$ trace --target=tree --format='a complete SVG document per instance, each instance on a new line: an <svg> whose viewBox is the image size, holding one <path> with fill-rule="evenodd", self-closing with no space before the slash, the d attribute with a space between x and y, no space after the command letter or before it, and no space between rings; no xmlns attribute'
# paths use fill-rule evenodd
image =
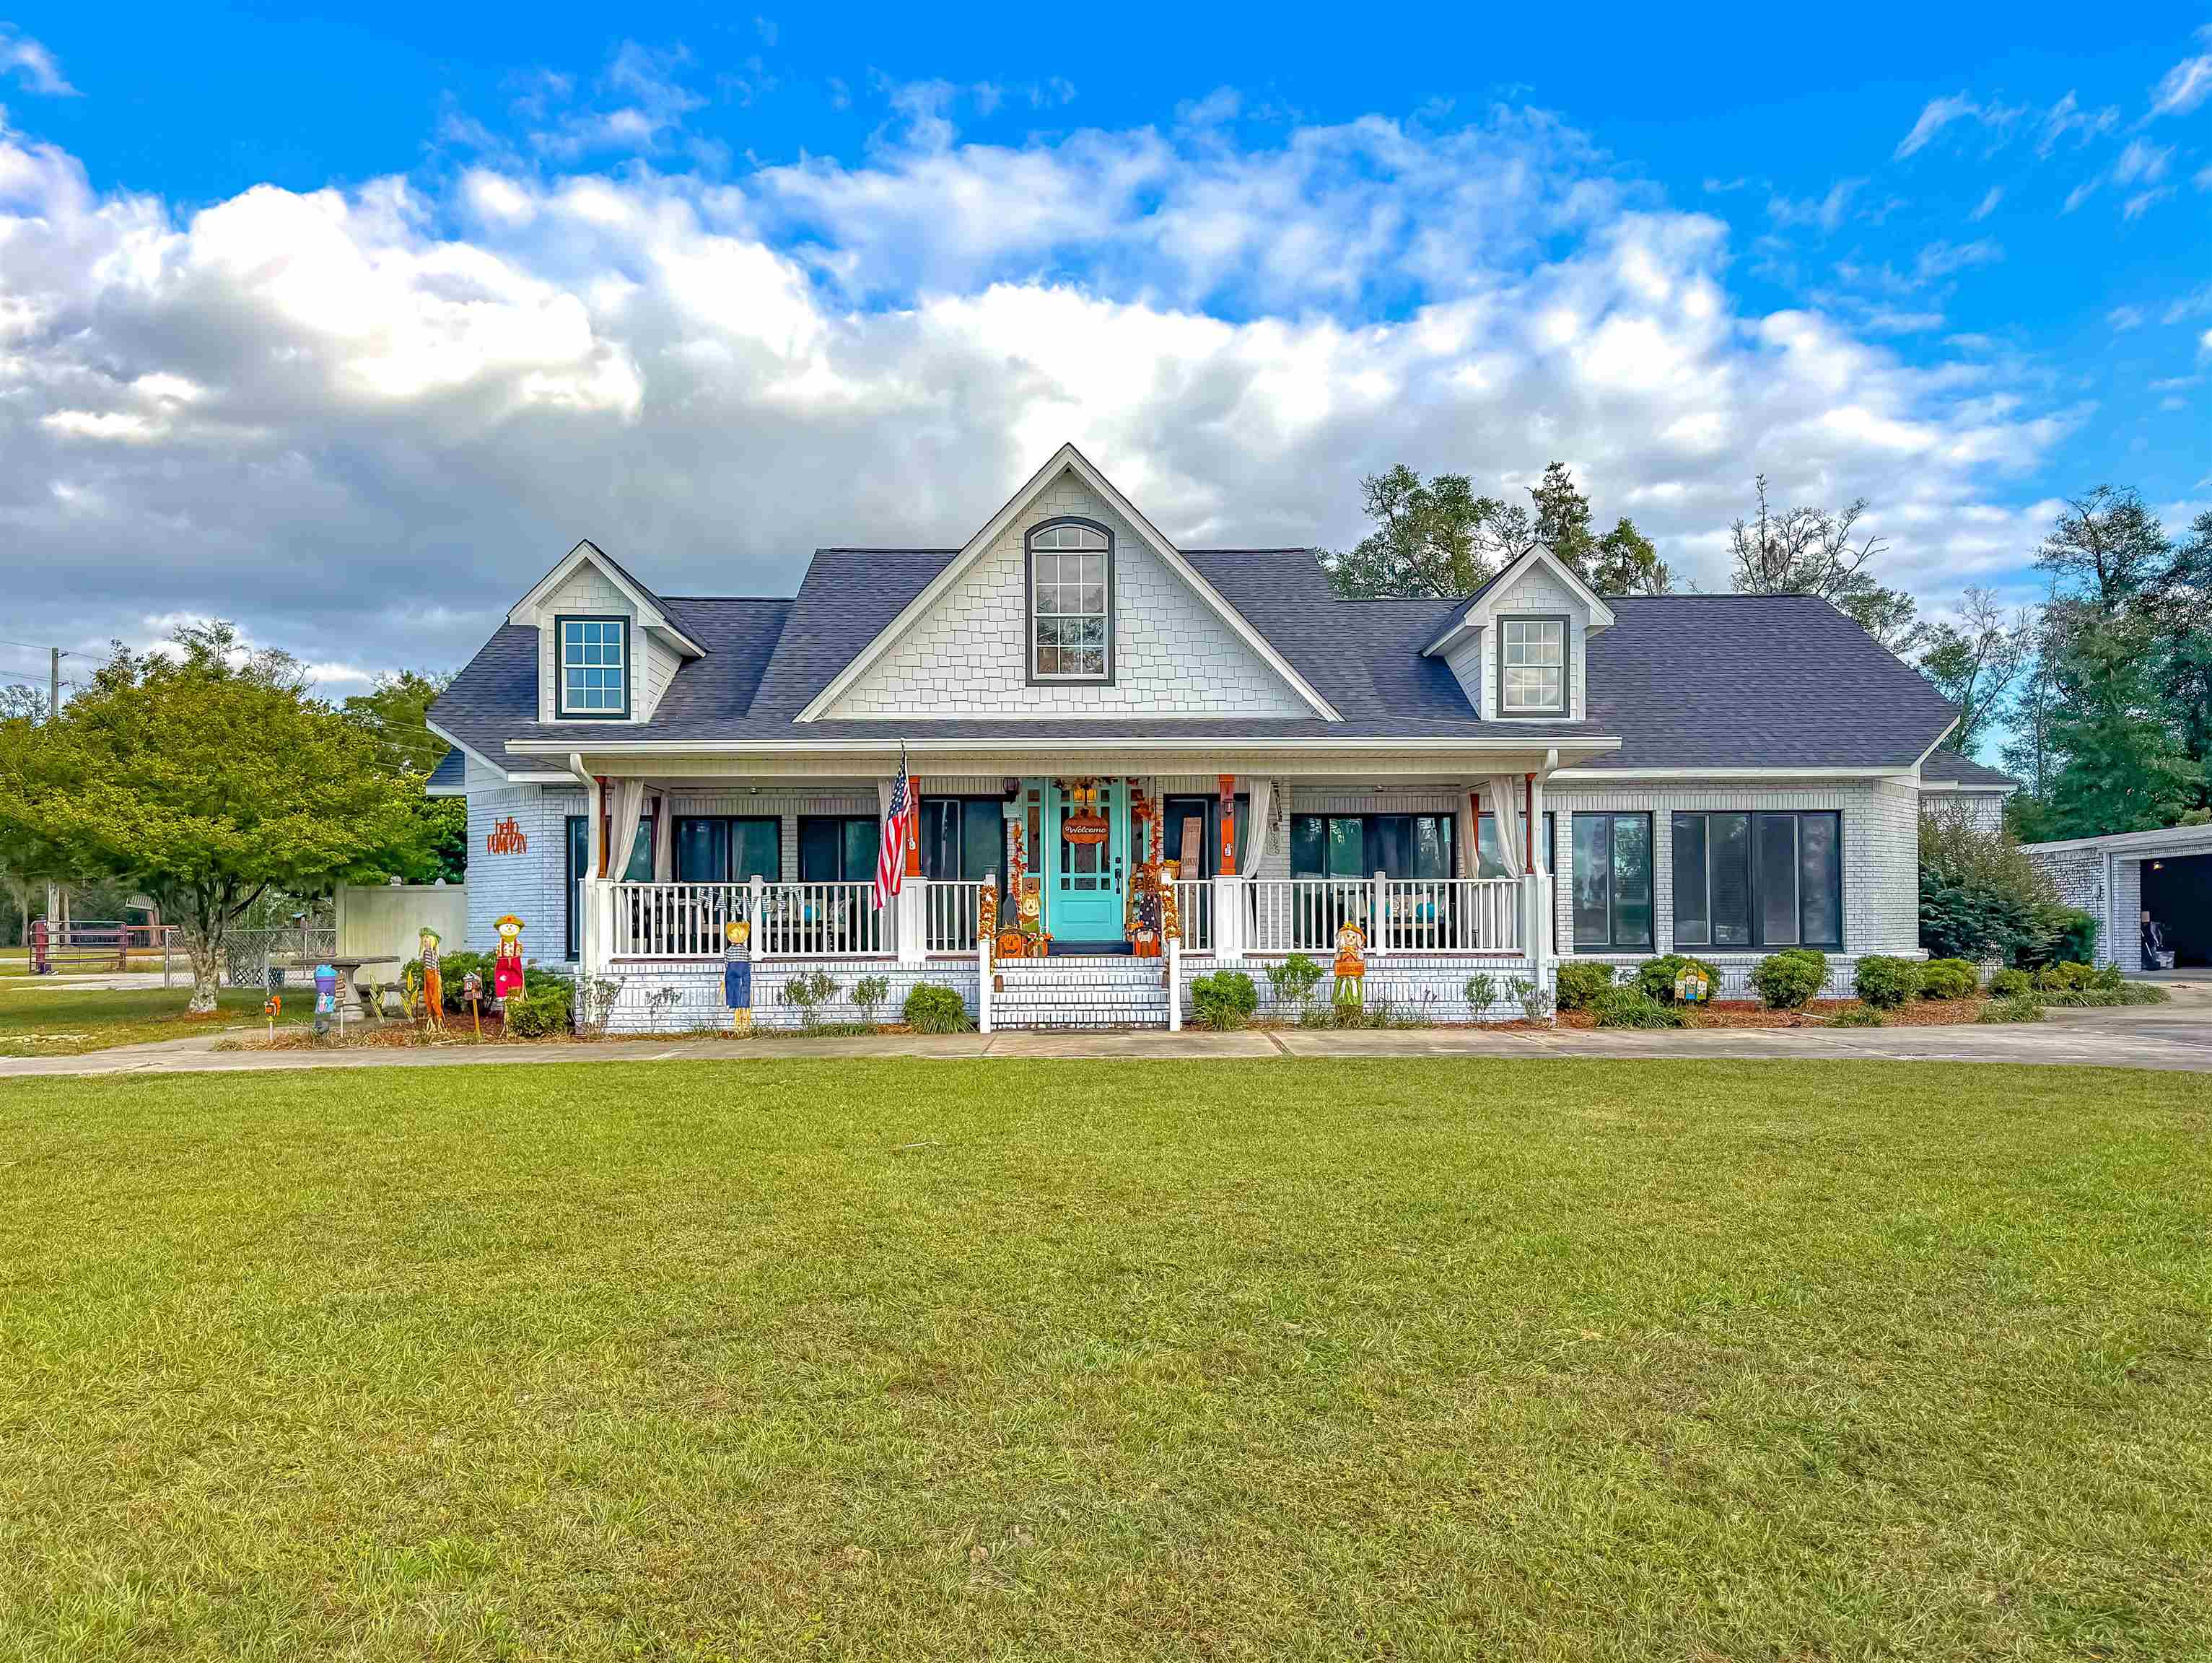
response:
<svg viewBox="0 0 2212 1663"><path fill-rule="evenodd" d="M1534 507L1534 533L1535 539L1586 582L1591 581L1599 546L1591 529L1592 515L1589 499L1574 483L1567 464L1555 460L1549 464L1540 484L1529 490Z"/></svg>
<svg viewBox="0 0 2212 1663"><path fill-rule="evenodd" d="M2025 611L2008 621L1990 590L1969 588L1960 607L1960 624L1940 623L1929 629L1917 667L1957 711L1958 722L1942 744L1963 755L1974 756L1980 740L2003 710L2005 699L2031 655L2032 624Z"/></svg>
<svg viewBox="0 0 2212 1663"><path fill-rule="evenodd" d="M1672 569L1659 557L1656 545L1639 531L1628 518L1623 517L1595 542L1596 557L1588 580L1601 594L1661 595L1674 593L1679 585Z"/></svg>
<svg viewBox="0 0 2212 1663"><path fill-rule="evenodd" d="M1917 646L1924 631L1917 620L1917 605L1909 594L1879 584L1869 567L1887 547L1885 540L1860 528L1869 503L1862 496L1839 513L1802 505L1778 513L1770 508L1765 475L1756 478L1757 513L1753 521L1735 521L1731 527L1732 587L1741 594L1807 594L1826 600L1867 630L1892 651L1902 656Z"/></svg>
<svg viewBox="0 0 2212 1663"><path fill-rule="evenodd" d="M2165 668L2160 684L2181 746L2196 775L2195 808L2212 807L2212 509L2198 514L2185 536L2173 545L2172 558L2154 591L2149 607L2161 642Z"/></svg>
<svg viewBox="0 0 2212 1663"><path fill-rule="evenodd" d="M2100 485L2083 497L2069 500L2040 546L2034 563L2050 574L2054 589L2087 601L2101 617L2111 618L2151 588L2166 569L2168 547L2162 527L2133 490Z"/></svg>
<svg viewBox="0 0 2212 1663"><path fill-rule="evenodd" d="M1322 564L1338 594L1352 599L1430 596L1454 599L1470 594L1492 575L1484 530L1501 506L1493 499L1475 495L1467 477L1443 473L1425 484L1414 471L1400 463L1384 474L1365 477L1362 482L1364 510L1377 528L1347 553L1323 555Z"/></svg>
<svg viewBox="0 0 2212 1663"><path fill-rule="evenodd" d="M228 932L267 892L319 895L341 881L380 878L418 849L422 832L408 779L382 766L373 732L309 695L302 667L285 653L246 651L228 623L177 630L168 650L137 655L118 643L112 658L49 723L9 723L0 735L0 832L22 839L40 858L100 874L149 895L179 929L193 973L192 1013L211 1012Z"/></svg>
<svg viewBox="0 0 2212 1663"><path fill-rule="evenodd" d="M461 798L427 796L422 789L449 748L447 742L427 728L427 709L453 679L404 670L379 679L371 694L352 696L343 701L343 714L373 735L380 766L392 774L413 782L416 813L425 833L420 852L403 860L399 875L422 883L441 878L451 884L465 880L466 864L466 804Z"/></svg>
<svg viewBox="0 0 2212 1663"><path fill-rule="evenodd" d="M2187 762L2172 739L2160 706L2155 639L2146 620L2124 615L2109 619L2093 616L2064 630L2054 669L2059 696L2051 729L2051 745L2063 759L2051 788L2051 816L2057 837L2071 838L2174 825L2192 800Z"/></svg>

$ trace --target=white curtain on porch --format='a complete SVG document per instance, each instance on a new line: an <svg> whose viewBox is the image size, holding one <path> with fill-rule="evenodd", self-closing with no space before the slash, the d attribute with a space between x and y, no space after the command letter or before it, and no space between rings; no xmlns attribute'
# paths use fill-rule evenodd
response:
<svg viewBox="0 0 2212 1663"><path fill-rule="evenodd" d="M1262 777L1250 779L1249 795L1250 823L1247 830L1240 875L1248 879L1257 877L1273 819L1273 779Z"/></svg>
<svg viewBox="0 0 2212 1663"><path fill-rule="evenodd" d="M1520 781L1512 775L1491 776L1488 782L1490 807L1503 859L1510 874L1518 877L1527 870L1520 830Z"/></svg>
<svg viewBox="0 0 2212 1663"><path fill-rule="evenodd" d="M634 853L646 794L645 781L636 778L625 778L615 783L611 807L611 843L609 851L608 875L617 882L626 878Z"/></svg>
<svg viewBox="0 0 2212 1663"><path fill-rule="evenodd" d="M658 792L654 794L655 807L653 821L655 840L653 860L653 880L659 883L668 883L672 878L672 850L673 835L672 822L669 811L669 799L665 792Z"/></svg>
<svg viewBox="0 0 2212 1663"><path fill-rule="evenodd" d="M1459 792L1456 807L1460 875L1468 878L1480 877L1479 832L1474 789Z"/></svg>

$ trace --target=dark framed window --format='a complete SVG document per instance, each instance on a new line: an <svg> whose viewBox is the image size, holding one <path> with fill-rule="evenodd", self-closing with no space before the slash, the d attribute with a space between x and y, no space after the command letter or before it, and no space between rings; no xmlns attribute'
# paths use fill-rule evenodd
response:
<svg viewBox="0 0 2212 1663"><path fill-rule="evenodd" d="M1733 811L1676 813L1672 817L1674 943L1679 947L1758 948L1802 946L1840 951L1842 944L1841 813L1837 811Z"/></svg>
<svg viewBox="0 0 2212 1663"><path fill-rule="evenodd" d="M630 708L629 689L629 620L623 617L561 616L555 620L559 657L556 668L556 714L560 719L627 719Z"/></svg>
<svg viewBox="0 0 2212 1663"><path fill-rule="evenodd" d="M1478 815L1477 868L1472 875L1486 880L1521 875L1507 869L1493 815L1486 810ZM1538 851L1540 869L1548 875L1555 870L1556 813L1547 810L1542 816L1542 841ZM1528 817L1524 810L1516 815L1519 830L1525 842Z"/></svg>
<svg viewBox="0 0 2212 1663"><path fill-rule="evenodd" d="M1114 544L1107 527L1088 520L1062 517L1032 528L1026 536L1025 609L1028 642L1027 679L1031 682L1112 683L1114 676Z"/></svg>
<svg viewBox="0 0 2212 1663"><path fill-rule="evenodd" d="M881 834L881 823L876 816L801 816L799 822L799 878L801 881L873 881Z"/></svg>
<svg viewBox="0 0 2212 1663"><path fill-rule="evenodd" d="M1296 814L1291 817L1291 854L1293 877L1370 877L1378 871L1393 879L1449 879L1455 875L1455 813L1443 813L1344 814Z"/></svg>
<svg viewBox="0 0 2212 1663"><path fill-rule="evenodd" d="M1618 813L1576 812L1571 814L1574 946L1577 950L1649 950L1653 945L1653 871L1652 819L1648 813Z"/></svg>
<svg viewBox="0 0 2212 1663"><path fill-rule="evenodd" d="M1006 842L1004 799L998 796L924 796L920 802L919 845L922 875L932 880L979 882L994 873L1004 874ZM873 877L872 853L868 876Z"/></svg>
<svg viewBox="0 0 2212 1663"><path fill-rule="evenodd" d="M566 921L565 959L574 963L580 959L582 886L587 872L589 852L589 823L587 815L576 814L565 817L565 844L568 871Z"/></svg>
<svg viewBox="0 0 2212 1663"><path fill-rule="evenodd" d="M1218 873L1221 816L1218 795L1168 795L1162 799L1162 847L1164 858L1179 866L1187 851L1197 856L1197 876L1211 878ZM1240 793L1234 795L1232 808L1236 861L1241 871L1249 836L1249 796ZM1204 826L1200 849L1185 850L1187 825L1194 819Z"/></svg>
<svg viewBox="0 0 2212 1663"><path fill-rule="evenodd" d="M1528 617L1502 616L1499 619L1499 708L1502 714L1564 716L1566 712L1570 620L1563 616Z"/></svg>
<svg viewBox="0 0 2212 1663"><path fill-rule="evenodd" d="M673 873L675 881L706 883L726 882L747 883L757 875L769 882L781 881L781 821L775 816L678 816L674 822Z"/></svg>

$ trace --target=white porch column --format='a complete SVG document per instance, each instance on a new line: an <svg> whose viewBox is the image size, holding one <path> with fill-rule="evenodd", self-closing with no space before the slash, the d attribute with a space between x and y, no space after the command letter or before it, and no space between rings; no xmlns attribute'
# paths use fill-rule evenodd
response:
<svg viewBox="0 0 2212 1663"><path fill-rule="evenodd" d="M976 949L979 972L978 1018L979 1033L988 1035L993 1032L994 944L988 937L979 938Z"/></svg>
<svg viewBox="0 0 2212 1663"><path fill-rule="evenodd" d="M894 900L892 923L897 962L903 966L920 966L927 961L927 881L918 875L907 876Z"/></svg>
<svg viewBox="0 0 2212 1663"><path fill-rule="evenodd" d="M748 935L749 957L757 964L766 957L764 889L764 880L756 873L750 877L747 892L747 917L750 926Z"/></svg>
<svg viewBox="0 0 2212 1663"><path fill-rule="evenodd" d="M1244 880L1232 873L1219 873L1212 880L1212 889L1214 941L1213 949L1217 964L1243 959L1247 949L1245 910L1243 899Z"/></svg>
<svg viewBox="0 0 2212 1663"><path fill-rule="evenodd" d="M1180 1005L1182 978L1182 942L1179 935L1168 940L1165 949L1167 978L1168 1014L1168 1028L1170 1033L1179 1033L1182 1027Z"/></svg>
<svg viewBox="0 0 2212 1663"><path fill-rule="evenodd" d="M1519 929L1521 950L1533 966L1533 979L1540 984L1545 981L1548 959L1550 888L1550 879L1540 870L1527 873L1521 880Z"/></svg>
<svg viewBox="0 0 2212 1663"><path fill-rule="evenodd" d="M611 882L592 875L584 880L584 905L580 945L580 963L585 975L595 977L607 974L614 956L614 892Z"/></svg>
<svg viewBox="0 0 2212 1663"><path fill-rule="evenodd" d="M1388 877L1386 872L1379 869L1375 872L1371 881L1370 923L1367 952L1370 957L1380 956L1386 951L1384 944L1389 929L1389 916L1387 908Z"/></svg>

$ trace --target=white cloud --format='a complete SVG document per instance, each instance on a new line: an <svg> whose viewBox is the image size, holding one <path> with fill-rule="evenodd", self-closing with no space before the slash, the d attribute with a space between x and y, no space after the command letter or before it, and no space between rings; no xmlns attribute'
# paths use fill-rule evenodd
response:
<svg viewBox="0 0 2212 1663"><path fill-rule="evenodd" d="M75 157L0 131L0 533L45 553L10 590L24 625L64 640L116 633L115 595L147 612L221 612L333 667L459 663L512 598L585 534L668 592L787 592L809 548L830 540L957 542L1057 442L1075 439L1173 535L1194 542L1346 543L1358 536L1358 477L1395 462L1475 472L1492 490L1568 456L1609 514L1629 512L1708 586L1725 583L1719 540L1761 469L1786 501L1875 497L1903 579L1946 589L2019 553L2002 496L2087 412L2048 406L1997 364L1893 353L1883 334L1937 326L1933 311L1749 310L1733 290L1728 228L1622 181L1584 137L1527 111L1446 130L1378 119L1290 129L1267 149L1237 149L1219 131L1084 131L1017 149L897 137L866 162L759 169L728 184L641 166L553 175L489 160L452 176L304 193L262 186L184 216L151 198L94 191ZM1924 250L1929 267L1951 272L1996 257L1995 243Z"/></svg>
<svg viewBox="0 0 2212 1663"><path fill-rule="evenodd" d="M2112 177L2118 184L2154 183L2164 176L2172 155L2172 148L2154 145L2140 137L2129 143L2114 165Z"/></svg>
<svg viewBox="0 0 2212 1663"><path fill-rule="evenodd" d="M1997 103L1980 104L1963 92L1929 101L1911 129L1895 148L1892 159L1904 161L1923 149L1954 124L1969 119L1993 131L2000 143L2025 112L2024 107L2008 107Z"/></svg>
<svg viewBox="0 0 2212 1663"><path fill-rule="evenodd" d="M2139 217L2157 203L2172 195L2172 187L2157 188L2136 193L2130 198L2123 206L2123 218L2132 221Z"/></svg>
<svg viewBox="0 0 2212 1663"><path fill-rule="evenodd" d="M1846 218L1852 197L1868 182L1863 178L1838 180L1822 198L1815 199L1793 199L1778 193L1770 198L1768 211L1774 222L1784 227L1814 227L1830 235L1838 229Z"/></svg>
<svg viewBox="0 0 2212 1663"><path fill-rule="evenodd" d="M2037 144L2038 155L2047 157L2069 134L2073 136L2077 148L2116 127L2120 120L2118 107L2107 107L2092 111L2081 107L2075 92L2070 89L2043 118L2042 131Z"/></svg>
<svg viewBox="0 0 2212 1663"><path fill-rule="evenodd" d="M1971 220L1977 222L1987 218L2002 202L2004 193L2002 186L1990 186L1970 216Z"/></svg>
<svg viewBox="0 0 2212 1663"><path fill-rule="evenodd" d="M2003 257L2002 248L1994 240L1984 238L1960 246L1940 241L1922 249L1916 264L1916 272L1923 281L1936 279L1978 265L2000 262Z"/></svg>
<svg viewBox="0 0 2212 1663"><path fill-rule="evenodd" d="M76 89L66 80L54 55L37 40L0 23L0 77L13 73L31 93L49 96L76 96Z"/></svg>
<svg viewBox="0 0 2212 1663"><path fill-rule="evenodd" d="M2141 308L2132 306L2123 306L2113 308L2107 314L2107 320L2117 332L2127 332L2141 327L2146 320L2145 314Z"/></svg>
<svg viewBox="0 0 2212 1663"><path fill-rule="evenodd" d="M2172 66L2152 91L2151 117L2189 113L2212 96L2212 52L2186 58Z"/></svg>

